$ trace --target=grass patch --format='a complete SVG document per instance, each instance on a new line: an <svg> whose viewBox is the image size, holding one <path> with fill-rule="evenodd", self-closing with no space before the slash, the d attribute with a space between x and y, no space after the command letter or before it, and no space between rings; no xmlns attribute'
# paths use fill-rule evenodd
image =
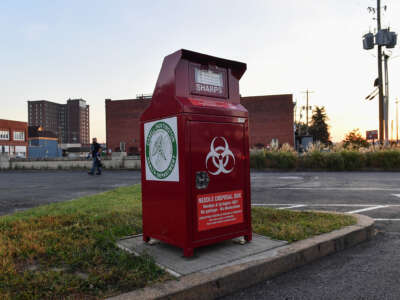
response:
<svg viewBox="0 0 400 300"><path fill-rule="evenodd" d="M100 194L66 202L43 206L23 212L0 218L0 299L44 299L70 296L75 299L103 297L145 286L150 283L170 278L147 256L135 257L116 247L114 242L121 236L141 233L141 213L140 186L136 186L120 188Z"/></svg>
<svg viewBox="0 0 400 300"><path fill-rule="evenodd" d="M269 208L256 207L252 209L252 226L253 232L273 238L273 239L284 240L291 242L302 240L313 236L329 232L347 226L355 224L356 220L353 216L336 214L284 210L280 210Z"/></svg>
<svg viewBox="0 0 400 300"><path fill-rule="evenodd" d="M123 236L141 233L141 199L140 184L135 186L118 188L111 191L66 202L43 206L0 218L0 299L47 299L51 298L86 299L102 298L142 287L152 283L167 280L171 278L155 264L151 257L145 255L136 257L121 250L115 246L116 240ZM253 209L253 232L292 242L337 229L355 223L355 219L350 216L281 210L257 207Z"/></svg>

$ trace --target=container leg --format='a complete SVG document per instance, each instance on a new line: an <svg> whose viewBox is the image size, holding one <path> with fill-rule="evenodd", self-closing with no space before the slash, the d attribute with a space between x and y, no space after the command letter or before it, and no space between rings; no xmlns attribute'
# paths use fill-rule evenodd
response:
<svg viewBox="0 0 400 300"><path fill-rule="evenodd" d="M245 240L248 242L250 242L252 239L252 233L250 232L249 234L244 236Z"/></svg>
<svg viewBox="0 0 400 300"><path fill-rule="evenodd" d="M194 255L194 249L192 248L185 248L184 247L183 252L184 257L190 257Z"/></svg>
<svg viewBox="0 0 400 300"><path fill-rule="evenodd" d="M143 235L142 237L144 242L148 243L150 241L150 237L146 235Z"/></svg>

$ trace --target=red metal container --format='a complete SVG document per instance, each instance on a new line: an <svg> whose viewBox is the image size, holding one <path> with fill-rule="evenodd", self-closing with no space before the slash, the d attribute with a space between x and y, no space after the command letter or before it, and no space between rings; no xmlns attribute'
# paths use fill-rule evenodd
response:
<svg viewBox="0 0 400 300"><path fill-rule="evenodd" d="M142 204L143 208L143 239L147 242L151 238L155 238L183 249L184 256L192 256L194 248L242 236L248 241L252 239L251 218L249 157L248 120L248 111L240 104L239 81L246 69L246 64L210 56L186 50L179 50L165 58L156 84L151 103L141 117Z"/></svg>

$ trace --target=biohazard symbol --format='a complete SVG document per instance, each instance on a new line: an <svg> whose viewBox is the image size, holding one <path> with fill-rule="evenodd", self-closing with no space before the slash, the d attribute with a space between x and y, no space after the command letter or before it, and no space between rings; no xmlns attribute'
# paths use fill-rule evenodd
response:
<svg viewBox="0 0 400 300"><path fill-rule="evenodd" d="M207 169L210 174L214 175L218 175L222 173L224 174L228 174L232 172L234 168L235 162L235 158L232 152L229 148L229 145L224 137L214 137L211 143L210 147L210 151L207 155L205 163ZM215 147L214 144L217 139L222 139L224 142L224 146L219 146ZM211 172L209 167L212 162L213 167ZM233 164L229 164L230 160L233 160ZM226 169L231 165L232 166L230 169ZM210 158L211 162L209 163Z"/></svg>

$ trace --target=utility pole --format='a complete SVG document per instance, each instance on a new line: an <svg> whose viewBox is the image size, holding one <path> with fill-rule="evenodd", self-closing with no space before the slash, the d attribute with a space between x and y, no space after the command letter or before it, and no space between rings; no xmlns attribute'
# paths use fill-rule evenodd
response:
<svg viewBox="0 0 400 300"><path fill-rule="evenodd" d="M378 63L378 75L379 81L378 85L379 89L379 140L380 144L383 144L384 128L383 124L384 116L384 97L383 93L382 66L382 45L378 45L378 51L377 55ZM377 28L378 32L381 31L381 1L377 0Z"/></svg>
<svg viewBox="0 0 400 300"><path fill-rule="evenodd" d="M395 102L396 104L396 142L398 145L399 140L398 142L398 107L399 99L397 98Z"/></svg>
<svg viewBox="0 0 400 300"><path fill-rule="evenodd" d="M397 34L388 28L382 29L381 26L381 0L377 0L377 7L368 7L368 11L374 14L376 13L377 27L376 35L370 32L363 36L363 49L368 50L373 49L375 45L377 45L378 75L378 79L375 81L374 86L378 86L379 104L379 141L382 145L384 138L386 144L389 138L388 133L388 111L389 91L387 62L389 57L386 53L382 53L383 47L390 49L395 47L397 42ZM383 58L385 65L385 84L383 80L383 68L382 63ZM367 100L372 100L374 92L367 97ZM384 10L386 10L388 6L384 5Z"/></svg>
<svg viewBox="0 0 400 300"><path fill-rule="evenodd" d="M302 93L306 93L306 123L307 133L306 133L308 136L308 129L309 119L308 115L309 107L309 95L310 93L314 93L314 91L309 91L308 89Z"/></svg>
<svg viewBox="0 0 400 300"><path fill-rule="evenodd" d="M390 143L394 142L393 141L393 120L391 120L391 136Z"/></svg>
<svg viewBox="0 0 400 300"><path fill-rule="evenodd" d="M389 88L388 69L388 60L389 56L384 52L383 54L384 58L385 82L385 86L384 105L384 113L385 133L385 144L388 145L389 141L388 129L389 115Z"/></svg>

